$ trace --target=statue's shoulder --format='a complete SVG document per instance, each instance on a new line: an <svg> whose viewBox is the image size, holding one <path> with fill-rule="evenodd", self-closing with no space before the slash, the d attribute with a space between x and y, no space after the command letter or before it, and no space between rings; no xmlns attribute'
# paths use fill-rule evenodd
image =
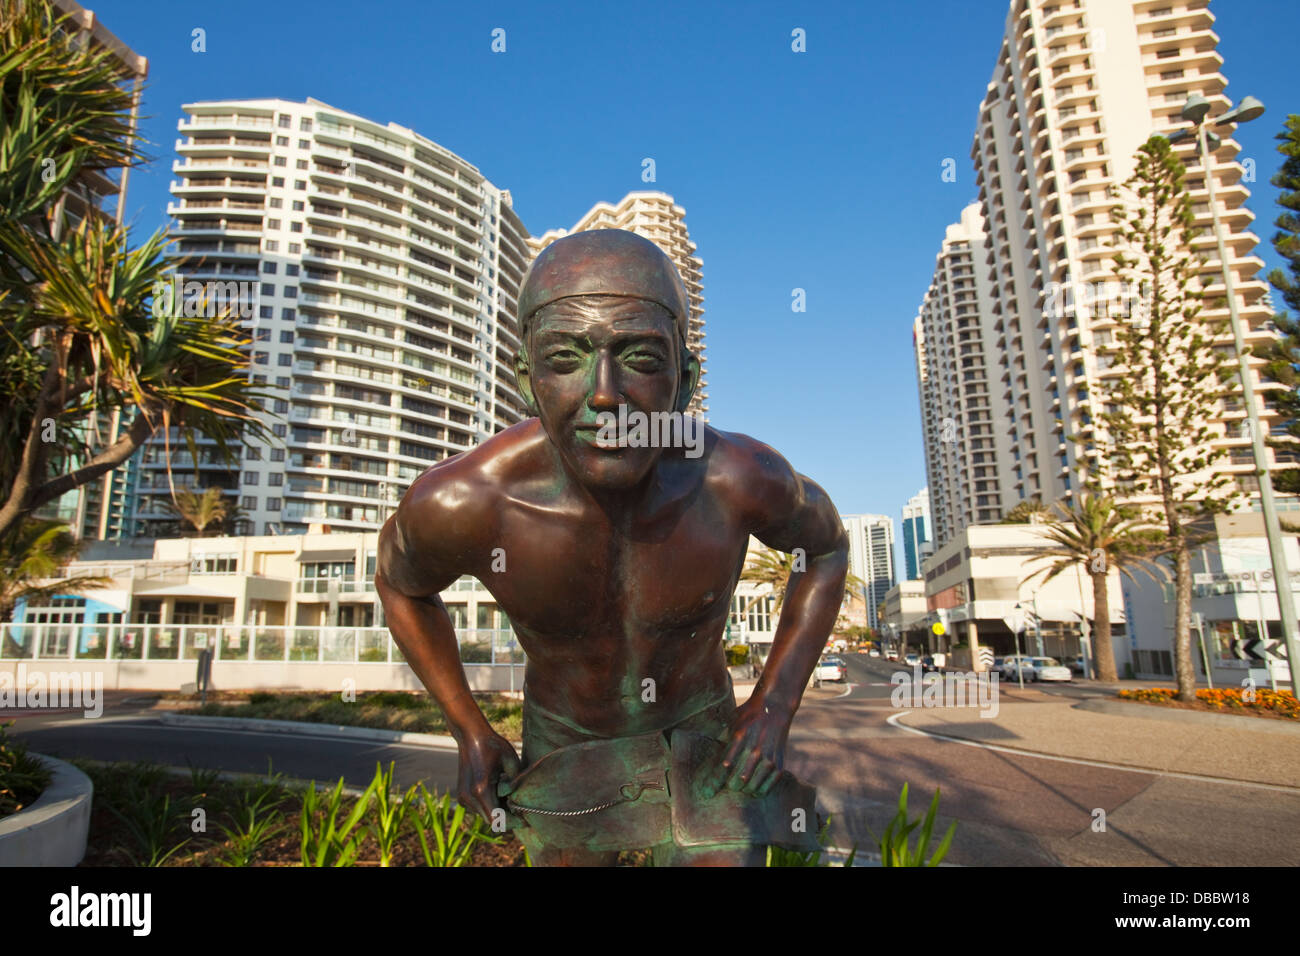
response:
<svg viewBox="0 0 1300 956"><path fill-rule="evenodd" d="M790 506L799 493L799 477L786 459L770 445L743 433L718 431L709 427L707 446L711 449L708 469L709 479L715 486L725 490L726 496L738 506L760 519L774 509L780 510Z"/></svg>
<svg viewBox="0 0 1300 956"><path fill-rule="evenodd" d="M534 466L539 441L546 441L539 420L532 417L493 436L477 446L443 460L428 469L412 483L403 501L404 508L414 520L436 520L440 523L448 519L459 517L469 521L478 521L495 513L511 485L527 475Z"/></svg>
<svg viewBox="0 0 1300 956"><path fill-rule="evenodd" d="M770 445L743 433L721 431L706 425L706 445L710 450L710 471L726 472L728 477L765 481L787 481L793 474L793 470L787 460Z"/></svg>

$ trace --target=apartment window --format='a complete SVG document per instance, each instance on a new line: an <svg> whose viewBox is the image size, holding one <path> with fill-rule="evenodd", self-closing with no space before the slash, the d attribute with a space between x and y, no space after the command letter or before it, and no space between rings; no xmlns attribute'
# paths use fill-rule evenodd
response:
<svg viewBox="0 0 1300 956"><path fill-rule="evenodd" d="M270 198L268 203L269 208L278 209L282 208L282 200L278 198Z"/></svg>
<svg viewBox="0 0 1300 956"><path fill-rule="evenodd" d="M259 316L263 319L271 319L273 314L273 310L271 306L261 306L259 309Z"/></svg>
<svg viewBox="0 0 1300 956"><path fill-rule="evenodd" d="M298 276L300 272L300 267L296 264L286 264L286 275L292 277Z"/></svg>
<svg viewBox="0 0 1300 956"><path fill-rule="evenodd" d="M258 506L258 500L256 496L243 496L242 501L242 507L246 510L256 510Z"/></svg>
<svg viewBox="0 0 1300 956"><path fill-rule="evenodd" d="M266 240L265 245L266 251L270 252L274 252L278 251L278 240Z"/></svg>
<svg viewBox="0 0 1300 956"><path fill-rule="evenodd" d="M1185 71L1181 69L1178 70L1166 71L1160 74L1162 81L1166 81L1178 79L1184 77Z"/></svg>
<svg viewBox="0 0 1300 956"><path fill-rule="evenodd" d="M274 296L276 291L274 283L261 283L261 294L265 296Z"/></svg>
<svg viewBox="0 0 1300 956"><path fill-rule="evenodd" d="M284 177L272 177L272 187L282 187L285 185L285 181Z"/></svg>
<svg viewBox="0 0 1300 956"><path fill-rule="evenodd" d="M290 344L294 342L295 335L293 330L283 330L280 334L280 342Z"/></svg>
<svg viewBox="0 0 1300 956"><path fill-rule="evenodd" d="M296 180L294 189L299 190L306 190L306 182L301 180Z"/></svg>
<svg viewBox="0 0 1300 956"><path fill-rule="evenodd" d="M301 243L289 243L288 250L290 254L299 254L301 251Z"/></svg>
<svg viewBox="0 0 1300 956"><path fill-rule="evenodd" d="M266 384L267 379L265 375L259 374L255 374L251 376L251 381L256 385L262 385Z"/></svg>
<svg viewBox="0 0 1300 956"><path fill-rule="evenodd" d="M273 161L275 166L282 167L287 167L287 158L280 156L276 156Z"/></svg>
<svg viewBox="0 0 1300 956"><path fill-rule="evenodd" d="M300 131L305 132L310 132L312 129L312 119L303 117L300 122Z"/></svg>
<svg viewBox="0 0 1300 956"><path fill-rule="evenodd" d="M274 512L280 511L282 506L282 502L280 498L273 497L267 499L267 510Z"/></svg>
<svg viewBox="0 0 1300 956"><path fill-rule="evenodd" d="M1180 48L1173 48L1171 49L1162 50L1157 52L1157 59L1166 59L1178 56L1180 52Z"/></svg>
<svg viewBox="0 0 1300 956"><path fill-rule="evenodd" d="M296 321L296 309L292 308L283 308L281 314L281 319L285 321Z"/></svg>
<svg viewBox="0 0 1300 956"><path fill-rule="evenodd" d="M244 472L242 480L245 485L250 486L254 486L258 484L259 478L259 473L255 472Z"/></svg>
<svg viewBox="0 0 1300 956"><path fill-rule="evenodd" d="M274 274L277 270L277 263L269 261L264 261L262 264L262 271L265 273Z"/></svg>
<svg viewBox="0 0 1300 956"><path fill-rule="evenodd" d="M284 376L278 376L275 381L277 388L288 389L291 383L290 377ZM281 400L276 400L276 406L275 411L278 413L287 412L287 404ZM286 407L280 408L281 404Z"/></svg>
<svg viewBox="0 0 1300 956"><path fill-rule="evenodd" d="M305 202L298 200L292 202L292 207L293 211L305 211Z"/></svg>
<svg viewBox="0 0 1300 956"><path fill-rule="evenodd" d="M261 456L261 449L253 446L246 446L246 453L245 457L249 460L260 460Z"/></svg>
<svg viewBox="0 0 1300 956"><path fill-rule="evenodd" d="M273 473L269 475L269 485L275 487L283 486L284 473Z"/></svg>
<svg viewBox="0 0 1300 956"><path fill-rule="evenodd" d="M288 367L292 365L292 354L282 354L278 356L278 365L284 367Z"/></svg>
<svg viewBox="0 0 1300 956"><path fill-rule="evenodd" d="M298 139L298 149L310 149L310 141L305 139Z"/></svg>
<svg viewBox="0 0 1300 956"><path fill-rule="evenodd" d="M281 448L273 448L271 450L270 461L285 461L285 449Z"/></svg>
<svg viewBox="0 0 1300 956"><path fill-rule="evenodd" d="M271 230L277 230L281 229L281 219L267 219L267 228Z"/></svg>
<svg viewBox="0 0 1300 956"><path fill-rule="evenodd" d="M298 294L297 286L286 286L284 290L284 297L296 298Z"/></svg>
<svg viewBox="0 0 1300 956"><path fill-rule="evenodd" d="M300 233L303 231L303 227L301 223L297 222L292 222L290 225L290 231L296 233Z"/></svg>
<svg viewBox="0 0 1300 956"><path fill-rule="evenodd" d="M280 135L276 137L276 146L289 146L289 137Z"/></svg>
<svg viewBox="0 0 1300 956"><path fill-rule="evenodd" d="M296 168L300 170L304 170L308 169L308 161L304 159L300 159L296 161Z"/></svg>
<svg viewBox="0 0 1300 956"><path fill-rule="evenodd" d="M282 128L290 128L292 119L290 115L286 114L280 114L278 117L278 125Z"/></svg>
<svg viewBox="0 0 1300 956"><path fill-rule="evenodd" d="M253 364L267 364L269 357L268 352L259 351L253 352Z"/></svg>
<svg viewBox="0 0 1300 956"><path fill-rule="evenodd" d="M1155 38L1163 38L1172 36L1176 33L1176 29L1172 27L1164 28L1154 31L1152 35Z"/></svg>
<svg viewBox="0 0 1300 956"><path fill-rule="evenodd" d="M283 424L274 424L272 427L273 436L284 438L287 432L287 426Z"/></svg>
<svg viewBox="0 0 1300 956"><path fill-rule="evenodd" d="M270 330L266 329L260 328L255 330L255 340L260 341L268 341L270 337Z"/></svg>

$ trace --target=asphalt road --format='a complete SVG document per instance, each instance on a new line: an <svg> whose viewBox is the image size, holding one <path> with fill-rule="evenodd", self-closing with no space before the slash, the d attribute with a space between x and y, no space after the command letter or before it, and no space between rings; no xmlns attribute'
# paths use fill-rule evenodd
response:
<svg viewBox="0 0 1300 956"><path fill-rule="evenodd" d="M394 780L404 788L422 779L432 789L447 790L456 786L456 752L414 745L349 739L326 735L317 736L256 731L190 728L163 724L155 712L129 705L112 709L96 720L85 720L78 713L48 714L19 719L12 733L36 751L58 757L80 757L104 761L151 761L167 766L213 768L228 772L264 774L270 769L291 778L334 783L342 776L348 786L366 787L374 776L376 763L395 762Z"/></svg>
<svg viewBox="0 0 1300 956"><path fill-rule="evenodd" d="M845 655L850 673L840 696L832 684L806 699L793 724L786 767L817 786L823 807L832 814L831 844L869 848L893 815L903 783L909 784L913 817L922 814L936 789L942 791L936 841L951 819L960 822L948 861L968 865L1300 865L1300 792L1236 782L1208 782L1152 772L1114 769L1043 756L1009 753L923 736L888 723L902 711L891 706L891 674L902 667L861 655ZM153 712L118 704L96 721L78 715L49 713L19 719L14 732L39 752L104 760L149 760L177 767L192 765L246 773L265 773L268 765L290 777L333 782L342 775L350 786L366 786L378 762L396 761L396 779L402 787L421 779L438 790L455 789L456 753L410 745L237 730L205 730L164 725ZM1080 686L1029 691L1024 699L1044 701L1099 692ZM1098 809L1105 812L1106 831L1093 829ZM1004 688L1004 700L1017 695L1014 686Z"/></svg>
<svg viewBox="0 0 1300 956"><path fill-rule="evenodd" d="M970 865L1253 865L1300 866L1300 786L1290 792L1233 781L1207 782L1148 772L1104 768L1041 756L1014 754L922 736L890 725L887 719L900 712L890 705L890 675L905 668L863 655L845 655L849 672L845 697L804 703L792 732L786 766L817 784L822 800L835 815L831 832L835 844L869 846L874 842L868 832L881 833L894 811L903 783L908 783L913 817L923 813L936 788L941 790L939 817L943 829L953 818L960 822L948 861ZM1025 699L1099 695L1085 685L1028 690ZM1106 831L1093 830L1097 809L1105 812ZM1015 685L1004 689L1004 699L1016 699Z"/></svg>

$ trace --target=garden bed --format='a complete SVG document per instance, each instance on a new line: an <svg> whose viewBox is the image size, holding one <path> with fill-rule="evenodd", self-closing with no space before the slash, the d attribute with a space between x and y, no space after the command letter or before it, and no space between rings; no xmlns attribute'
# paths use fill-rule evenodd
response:
<svg viewBox="0 0 1300 956"><path fill-rule="evenodd" d="M168 694L161 699L160 706L199 715L295 721L433 734L449 734L450 730L442 710L426 695L402 691L358 693L355 701L345 701L338 692L225 692L209 694L209 703L200 707L192 695ZM507 739L519 740L522 730L522 704L501 694L478 694L476 699L493 729Z"/></svg>
<svg viewBox="0 0 1300 956"><path fill-rule="evenodd" d="M457 818L455 805L446 798L413 788L406 793L412 811L395 823L392 814L400 795L391 792L386 802L387 823L376 794L390 782L379 769L369 790L359 798L340 793L332 803L336 785L316 789L315 806L303 814L310 795L276 775L222 780L216 772L196 769L183 776L151 763L115 764L76 761L95 783L88 847L81 866L256 867L294 867L307 865L380 866L416 866L436 865L508 867L528 865L522 845L511 834L493 835L476 817ZM646 865L648 853L622 853L619 865ZM346 826L360 800L365 802L350 832ZM196 810L201 810L202 829L195 832ZM337 838L320 840L332 826ZM422 814L424 842L415 817ZM463 852L453 851L458 840ZM434 834L441 829L443 842Z"/></svg>
<svg viewBox="0 0 1300 956"><path fill-rule="evenodd" d="M1196 701L1183 701L1174 698L1178 690L1171 688L1142 688L1133 690L1122 690L1117 694L1120 700L1215 714L1231 714L1289 721L1300 720L1300 703L1290 691L1254 690L1252 699L1248 693L1243 700L1243 688L1210 689L1198 689Z"/></svg>

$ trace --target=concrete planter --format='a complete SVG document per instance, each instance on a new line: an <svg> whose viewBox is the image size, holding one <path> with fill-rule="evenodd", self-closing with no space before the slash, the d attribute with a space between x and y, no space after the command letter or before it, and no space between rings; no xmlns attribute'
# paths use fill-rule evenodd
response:
<svg viewBox="0 0 1300 956"><path fill-rule="evenodd" d="M0 866L75 866L82 860L86 849L93 791L92 782L84 773L68 763L43 755L35 755L52 770L52 781L35 803L26 809L0 820Z"/></svg>

